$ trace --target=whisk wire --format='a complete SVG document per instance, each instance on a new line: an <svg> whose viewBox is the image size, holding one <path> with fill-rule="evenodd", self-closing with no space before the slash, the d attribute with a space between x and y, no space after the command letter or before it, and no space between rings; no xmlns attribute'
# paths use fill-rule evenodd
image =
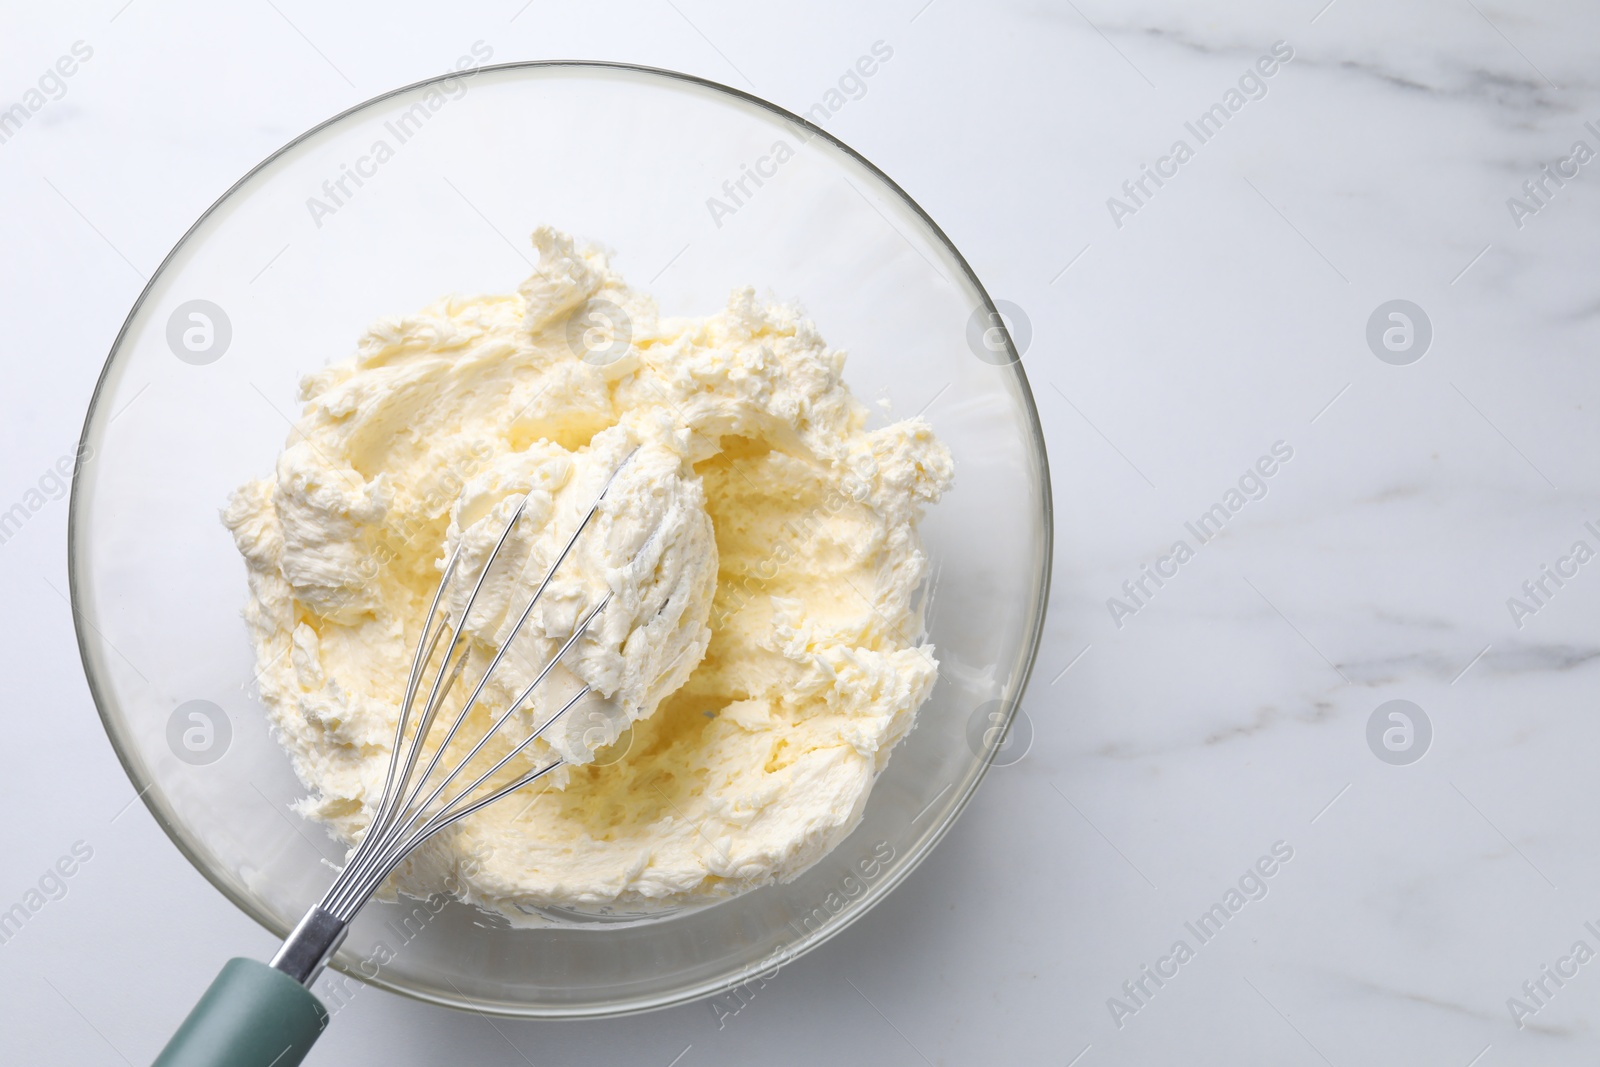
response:
<svg viewBox="0 0 1600 1067"><path fill-rule="evenodd" d="M513 626L499 645L420 775L413 777L441 707L464 671L472 649L465 626L490 573L527 508L531 494L522 496L475 581L458 620L443 606L462 559L460 544L452 551L426 615L401 703L382 796L372 821L351 858L317 908L345 924L411 851L435 834L562 765L560 757L527 772L475 802L470 799L592 690L587 685L482 775L442 803L435 803L530 697L613 598L609 592L589 612L529 684L422 801L418 802L498 667L551 581L599 510L613 482L635 453L630 452L614 471L549 567ZM419 716L414 714L428 668L438 653L439 663ZM439 651L447 630L451 635Z"/></svg>
<svg viewBox="0 0 1600 1067"><path fill-rule="evenodd" d="M404 742L409 715L426 663L430 662L439 640L446 627L443 619L437 628L433 628L434 617L459 560L460 548L459 543L450 556L439 584L436 588L422 629L423 639L418 642L397 718L395 739L391 749L384 788L379 807L368 832L387 824L388 810L394 799L392 788Z"/></svg>
<svg viewBox="0 0 1600 1067"><path fill-rule="evenodd" d="M501 643L468 699L463 704L448 732L434 753L428 765L398 810L402 812L411 807L476 704L491 676L509 650L545 590L599 508L603 493L593 504L548 569L511 630ZM490 555L457 628L456 639L462 638L466 621L478 592L526 506L526 495ZM552 659L535 682L542 680L562 654L567 651L587 626L587 618L584 624ZM450 777L454 777L483 745L482 739ZM420 730L412 742L413 749L419 748L424 731ZM405 791L409 770L408 774L400 780L400 791ZM609 600L609 593L602 605Z"/></svg>
<svg viewBox="0 0 1600 1067"><path fill-rule="evenodd" d="M424 710L407 751L404 771L397 782L392 778L386 782L380 809L381 822L376 817L367 835L368 839L386 829L397 813L395 806L390 804L391 789L401 794L415 764L438 709L464 668L470 645L466 644L465 624L496 560L525 511L530 496L524 494L499 537L473 587L443 655L441 670L434 678ZM462 547L458 542L437 590L421 632L426 635L447 589L453 578ZM414 693L408 684L407 698L400 710L395 751L399 750ZM414 659L413 673L419 673L431 659L431 647L428 657ZM462 653L448 673L442 666L449 663L458 646L464 646ZM452 619L447 611L440 616L440 635ZM442 752L449 739L438 751Z"/></svg>
<svg viewBox="0 0 1600 1067"><path fill-rule="evenodd" d="M541 726L447 803L443 805L408 838L401 838L410 823L396 835L341 900L335 902L332 910L347 908L352 901L362 901L383 882L407 854L433 834L484 806L490 801L517 789L559 766L564 761L557 759L525 775L499 791L465 809L452 812L452 808L497 774L539 737L547 727L586 696L592 690L585 685Z"/></svg>
<svg viewBox="0 0 1600 1067"><path fill-rule="evenodd" d="M383 840L375 853L369 853L359 865L353 861L352 881L361 882L372 867L383 865L391 853L401 856L442 826L435 825L437 817L465 799L537 739L564 713L591 691L586 685L560 709L475 782L442 805L424 823L414 840L404 843L400 841L433 806L452 781L466 769L506 722L510 720L561 659L585 633L595 618L611 600L609 592L586 616L560 649L550 659L535 678L493 723L480 739L419 805L415 798L428 782L433 766L421 777L400 810L411 814L403 822L386 829Z"/></svg>

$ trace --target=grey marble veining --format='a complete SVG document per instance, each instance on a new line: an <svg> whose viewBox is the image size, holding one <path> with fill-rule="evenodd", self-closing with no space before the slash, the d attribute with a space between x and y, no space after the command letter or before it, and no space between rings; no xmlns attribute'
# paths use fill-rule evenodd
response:
<svg viewBox="0 0 1600 1067"><path fill-rule="evenodd" d="M143 280L191 220L238 175L294 133L374 93L432 73L480 36L503 58L590 55L672 66L743 86L802 111L861 47L884 38L897 57L831 128L905 186L957 242L993 294L1024 309L1034 338L1024 358L1049 444L1058 520L1052 610L1025 709L1034 733L1026 756L999 769L927 865L861 924L793 967L725 1028L705 1005L598 1024L496 1025L370 993L342 1016L321 1051L326 1062L795 1063L1534 1067L1587 1064L1600 1057L1600 957L1557 983L1545 976L1581 942L1600 954L1600 757L1600 558L1584 564L1520 618L1507 605L1600 523L1600 157L1518 221L1508 203L1581 140L1600 153L1600 7L1572 2L1052 2L764 8L626 3L616 17L537 4L394 5L384 17L282 2L221 12L196 4L117 0L81 11L31 7L0 15L0 99L10 100L77 38L97 49L69 89L0 149L0 306L8 325L0 490L13 498L72 443L100 358ZM211 975L217 943L260 955L269 943L191 871L137 804L94 721L73 654L60 549L66 506L54 503L0 550L0 595L31 610L4 623L20 751L0 785L9 804L45 797L7 830L2 901L17 895L74 839L92 840L97 857L17 943L0 946L0 986L17 1013L0 1042L17 1062L136 1063L160 1047L172 1009ZM1434 336L1416 362L1386 363L1368 341L1368 319L1396 298L1421 307ZM1295 53L1203 144L1185 129L1280 40ZM1280 440L1295 453L1211 540L1186 530ZM1194 154L1119 221L1106 205L1183 137ZM1193 555L1124 614L1107 605L1182 538ZM172 952L139 961L150 981L126 987L132 924ZM1423 710L1432 737L1413 761L1419 728L1378 714L1397 699ZM1188 926L1220 902L1229 916L1202 940ZM1188 957L1159 984L1146 976L1183 941ZM1294 855L1243 884L1276 845Z"/></svg>

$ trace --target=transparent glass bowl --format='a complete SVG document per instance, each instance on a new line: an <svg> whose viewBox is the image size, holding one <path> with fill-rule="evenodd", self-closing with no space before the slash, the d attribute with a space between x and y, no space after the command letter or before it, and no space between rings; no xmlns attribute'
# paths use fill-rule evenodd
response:
<svg viewBox="0 0 1600 1067"><path fill-rule="evenodd" d="M803 306L830 344L850 352L845 375L857 395L897 418L923 412L956 458L956 485L921 528L933 563L927 624L942 667L937 689L877 783L858 830L799 880L654 921L623 925L552 913L545 928L516 929L455 901L418 913L415 902L369 904L333 967L424 1000L513 1016L571 1017L621 1014L713 995L813 948L860 917L908 874L946 831L978 785L1034 660L1048 589L1051 519L1046 458L1034 404L1012 343L976 277L932 221L883 174L815 126L743 93L673 73L596 63L525 63L423 82L358 106L302 136L244 177L186 233L136 303L109 357L88 414L72 502L69 556L82 659L105 726L135 788L181 851L231 900L280 937L325 890L343 850L288 808L304 791L265 725L242 619L244 568L217 514L235 486L271 471L296 412L299 377L351 352L364 327L381 316L408 313L447 293L510 292L531 270L527 233L544 222L614 250L613 265L671 314L711 314L741 285Z"/></svg>

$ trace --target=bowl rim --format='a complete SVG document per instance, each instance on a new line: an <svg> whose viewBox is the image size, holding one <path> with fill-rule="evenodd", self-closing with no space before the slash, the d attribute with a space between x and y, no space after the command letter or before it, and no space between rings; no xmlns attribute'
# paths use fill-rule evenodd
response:
<svg viewBox="0 0 1600 1067"><path fill-rule="evenodd" d="M812 121L754 94L707 78L655 66L610 60L548 59L507 61L432 76L385 91L346 108L293 137L238 178L200 214L153 271L118 330L92 392L80 435L78 455L84 455L119 349L159 279L204 223L259 173L311 137L378 103L445 81L510 70L561 70L642 75L730 96L824 140L863 168L901 199L954 260L994 321L1001 321L993 300L957 246L913 197L863 155ZM116 757L149 812L180 854L226 899L278 939L286 939L292 928L263 912L219 878L188 841L177 817L167 809L153 776L145 776L114 714L115 699L94 673L79 573L81 464L74 468L68 510L67 551L69 596L80 659L89 691ZM715 997L750 979L743 971L683 986L663 995L588 1007L547 1007L446 996L390 979L385 971L372 979L336 956L327 967L357 980L424 1003L509 1018L574 1019L613 1018L669 1008ZM1001 329L1009 361L996 368L1010 373L1021 400L1033 454L1038 466L1043 541L1038 579L1027 606L1032 619L1012 666L1016 692L1007 701L1005 729L1014 721L1036 662L1047 613L1053 563L1053 500L1045 440L1036 404L1010 331ZM865 915L911 874L944 838L976 793L999 749L991 749L968 777L946 818L935 825L908 857L865 895L859 905L763 962L763 971L789 964L827 942Z"/></svg>

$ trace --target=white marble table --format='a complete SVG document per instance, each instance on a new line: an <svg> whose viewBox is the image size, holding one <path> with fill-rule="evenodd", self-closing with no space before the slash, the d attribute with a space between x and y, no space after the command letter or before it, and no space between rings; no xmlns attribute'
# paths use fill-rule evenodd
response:
<svg viewBox="0 0 1600 1067"><path fill-rule="evenodd" d="M268 953L272 942L191 871L133 796L99 728L77 662L63 576L65 511L49 472L70 449L103 354L148 273L195 216L244 170L303 128L378 91L440 71L479 40L499 59L585 56L679 67L807 110L878 40L895 58L824 123L892 175L944 226L995 295L1023 309L1033 330L1025 361L1047 429L1058 512L1053 610L1026 709L1034 739L1024 757L996 771L935 857L866 921L784 972L732 1019L703 1003L635 1019L557 1026L484 1021L368 991L356 997L318 1051L325 1063L958 1064L1566 1065L1600 1056L1600 715L1600 560L1600 419L1600 287L1597 283L1600 9L1575 3L1231 3L837 4L784 11L694 0L623 3L603 14L543 3L400 4L349 14L296 0L231 5L105 0L71 10L40 5L0 13L0 104L17 101L81 41L90 49L0 144L0 318L4 318L0 511L24 502L29 517L0 544L0 635L8 683L0 910L23 898L62 857L75 872L0 951L6 1062L96 1064L148 1061L223 955Z"/></svg>

